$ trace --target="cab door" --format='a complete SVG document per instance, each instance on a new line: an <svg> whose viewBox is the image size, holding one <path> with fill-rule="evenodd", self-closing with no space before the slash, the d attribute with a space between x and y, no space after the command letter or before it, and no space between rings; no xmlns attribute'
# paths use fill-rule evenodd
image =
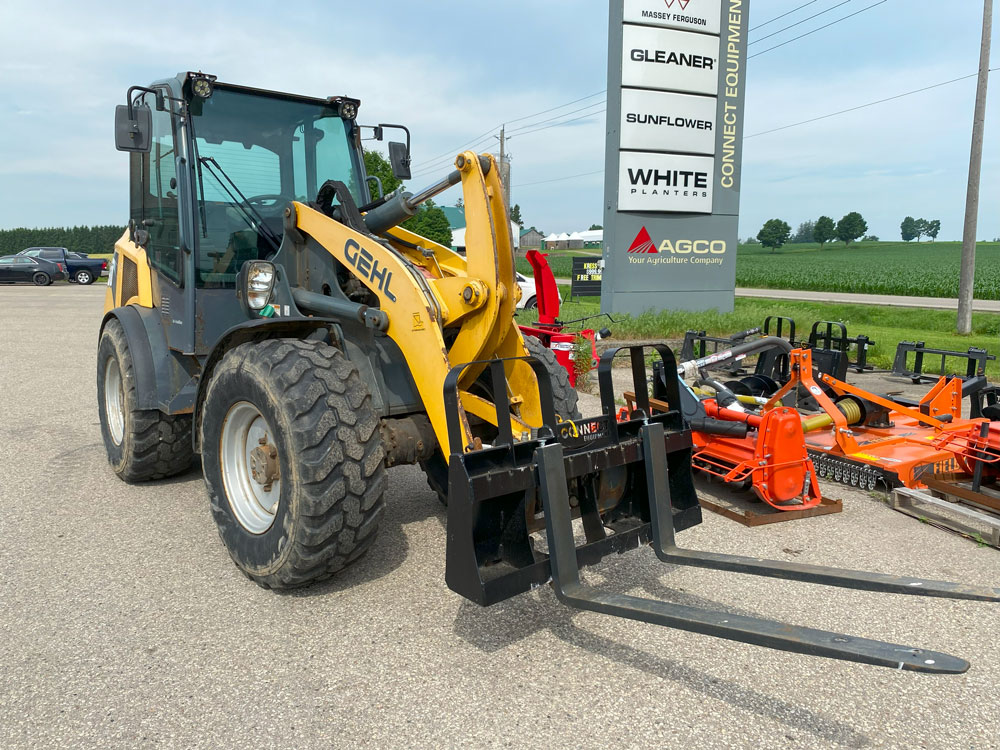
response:
<svg viewBox="0 0 1000 750"><path fill-rule="evenodd" d="M168 344L174 350L191 351L193 323L186 313L185 297L193 292L193 280L185 277L185 257L181 247L180 210L178 183L178 161L181 153L178 129L179 117L176 103L166 98L163 110L157 110L153 96L147 93L146 98L152 113L152 129L151 148L148 154L133 154L132 158L138 161L139 179L134 179L131 212L136 226L148 231L148 240L145 247L149 264L154 272L152 281L154 305L159 309Z"/></svg>

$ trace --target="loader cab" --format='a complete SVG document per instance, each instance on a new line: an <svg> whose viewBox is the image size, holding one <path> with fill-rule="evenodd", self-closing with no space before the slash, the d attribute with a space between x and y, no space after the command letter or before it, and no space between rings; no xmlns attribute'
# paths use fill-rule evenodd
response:
<svg viewBox="0 0 1000 750"><path fill-rule="evenodd" d="M278 249L283 235L283 211L290 201L313 202L322 183L332 179L345 183L359 206L369 201L355 117L359 101L345 98L318 99L220 83L207 76L188 74L156 83L140 94L137 103L148 106L151 117L149 151L131 153L130 225L144 243L153 275L152 301L163 314L168 343L171 349L198 355L206 354L224 331L246 319L234 292L238 271L246 260L270 258Z"/></svg>

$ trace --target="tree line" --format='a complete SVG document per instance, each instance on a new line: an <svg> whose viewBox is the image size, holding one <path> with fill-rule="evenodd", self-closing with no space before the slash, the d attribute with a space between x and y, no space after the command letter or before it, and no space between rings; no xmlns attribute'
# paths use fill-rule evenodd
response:
<svg viewBox="0 0 1000 750"><path fill-rule="evenodd" d="M450 226L446 215L433 201L429 200L420 206L416 214L401 224L403 228L446 247L452 247L452 236ZM393 173L390 162L379 151L366 151L364 154L365 170L368 175L379 177L385 194L389 194L403 184Z"/></svg>
<svg viewBox="0 0 1000 750"><path fill-rule="evenodd" d="M835 223L832 218L824 215L813 221L803 222L793 238L791 226L786 222L778 218L767 220L755 238L764 246L771 248L772 252L789 242L818 243L821 249L828 241L839 240L847 244L862 238L866 240L878 240L875 236L864 236L868 229L867 223L859 212L850 212Z"/></svg>
<svg viewBox="0 0 1000 750"><path fill-rule="evenodd" d="M30 247L64 247L71 251L89 253L112 253L115 243L124 231L124 227L110 225L92 226L31 228L14 228L0 231L0 256L14 254ZM448 220L444 212L430 200L421 206L416 215L404 222L402 226L411 231L447 247L451 246L452 237ZM386 158L376 151L369 151L364 154L366 170L369 175L377 175L381 180L385 193L390 193L402 184L392 173L391 166ZM519 224L523 224L519 205L515 204L511 211L511 218Z"/></svg>
<svg viewBox="0 0 1000 750"><path fill-rule="evenodd" d="M913 216L908 216L903 219L900 227L902 240L908 242L915 239L919 242L922 236L927 235L934 241L939 233L941 226L940 220L928 221L922 218L916 220Z"/></svg>
<svg viewBox="0 0 1000 750"><path fill-rule="evenodd" d="M87 253L111 253L115 243L125 230L123 226L105 225L100 226L51 227L41 228L17 228L0 230L0 256L14 254L30 247L64 247L71 251Z"/></svg>

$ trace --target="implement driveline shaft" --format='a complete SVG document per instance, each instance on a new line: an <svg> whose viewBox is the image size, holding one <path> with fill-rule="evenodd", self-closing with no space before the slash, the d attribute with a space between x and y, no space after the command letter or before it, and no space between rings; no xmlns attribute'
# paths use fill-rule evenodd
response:
<svg viewBox="0 0 1000 750"><path fill-rule="evenodd" d="M849 426L861 421L862 415L860 406L854 401L849 399L845 399L836 403L838 409L845 417ZM824 428L834 423L834 417L828 414L820 414L803 419L802 424L803 432L806 433Z"/></svg>

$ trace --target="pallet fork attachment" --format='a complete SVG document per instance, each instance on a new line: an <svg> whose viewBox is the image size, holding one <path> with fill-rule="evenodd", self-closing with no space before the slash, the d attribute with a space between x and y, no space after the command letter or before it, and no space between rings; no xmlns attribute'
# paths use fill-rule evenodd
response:
<svg viewBox="0 0 1000 750"><path fill-rule="evenodd" d="M454 440L449 472L447 579L449 587L481 605L488 605L551 581L561 602L573 607L781 650L927 673L961 673L969 668L967 661L943 653L845 635L763 619L603 591L582 582L579 567L599 561L605 555L649 543L662 562L872 591L1000 602L1000 589L683 549L675 544L675 533L702 520L690 476L691 437L678 411L649 416L643 346L611 349L600 358L599 377L604 416L579 424L551 422L529 439L516 442L503 435L483 450L465 450ZM623 348L629 349L638 406L634 418L616 423L611 376L612 358ZM445 384L449 419L458 431L457 380L464 365L453 369ZM538 378L545 420L552 418L551 387L540 364L527 357ZM536 551L527 536L539 514L543 515L548 553ZM489 362L494 393L503 393L504 360ZM578 547L574 537L573 518L578 511L588 542ZM656 345L668 373L677 367L668 346ZM623 489L614 506L608 506L603 490L609 486ZM676 377L668 380L668 403L679 403Z"/></svg>

